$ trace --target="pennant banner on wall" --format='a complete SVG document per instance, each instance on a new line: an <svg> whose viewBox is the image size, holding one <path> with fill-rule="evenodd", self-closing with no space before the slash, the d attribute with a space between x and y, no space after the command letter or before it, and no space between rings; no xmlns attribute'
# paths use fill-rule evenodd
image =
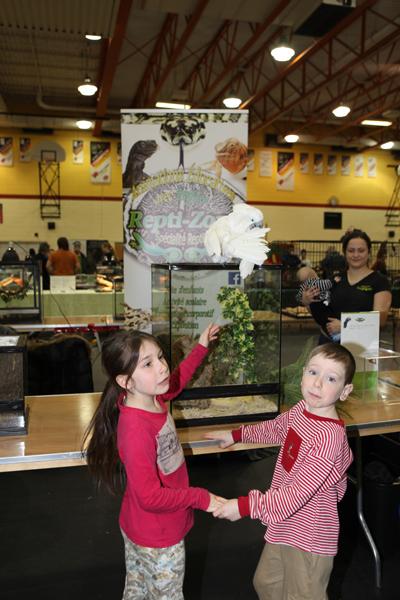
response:
<svg viewBox="0 0 400 600"><path fill-rule="evenodd" d="M337 171L337 156L335 155L328 155L327 160L327 171L328 175L336 175Z"/></svg>
<svg viewBox="0 0 400 600"><path fill-rule="evenodd" d="M9 167L13 165L13 137L0 137L0 165Z"/></svg>
<svg viewBox="0 0 400 600"><path fill-rule="evenodd" d="M248 111L194 110L174 113L157 110L123 110L121 128L123 185L124 273L125 304L144 315L151 310L151 263L183 262L206 263L210 261L204 247L204 235L209 226L219 217L231 212L233 203L244 202L246 198Z"/></svg>
<svg viewBox="0 0 400 600"><path fill-rule="evenodd" d="M111 182L111 146L110 142L96 142L90 141L90 174L91 182L97 184L107 184Z"/></svg>
<svg viewBox="0 0 400 600"><path fill-rule="evenodd" d="M364 173L364 159L363 155L359 154L361 155L356 155L354 158L354 175L357 177L363 177Z"/></svg>
<svg viewBox="0 0 400 600"><path fill-rule="evenodd" d="M323 154L321 153L314 153L314 174L318 175L322 175L323 173Z"/></svg>
<svg viewBox="0 0 400 600"><path fill-rule="evenodd" d="M20 137L19 140L19 161L22 162L30 162L31 160L31 151L32 147L31 138L27 137Z"/></svg>
<svg viewBox="0 0 400 600"><path fill-rule="evenodd" d="M342 155L341 158L341 174L342 176L346 176L350 175L350 156L348 155Z"/></svg>
<svg viewBox="0 0 400 600"><path fill-rule="evenodd" d="M84 148L84 144L83 140L73 140L72 142L72 146L73 164L83 164L84 160L83 150Z"/></svg>
<svg viewBox="0 0 400 600"><path fill-rule="evenodd" d="M367 160L368 177L371 178L375 178L376 176L377 169L376 168L376 158L372 156L369 156Z"/></svg>
<svg viewBox="0 0 400 600"><path fill-rule="evenodd" d="M259 153L259 177L272 177L272 150L261 150Z"/></svg>
<svg viewBox="0 0 400 600"><path fill-rule="evenodd" d="M299 167L300 173L307 174L309 171L309 154L307 153L300 153L300 162Z"/></svg>
<svg viewBox="0 0 400 600"><path fill-rule="evenodd" d="M294 152L278 152L277 177L276 182L276 186L277 190L294 191Z"/></svg>

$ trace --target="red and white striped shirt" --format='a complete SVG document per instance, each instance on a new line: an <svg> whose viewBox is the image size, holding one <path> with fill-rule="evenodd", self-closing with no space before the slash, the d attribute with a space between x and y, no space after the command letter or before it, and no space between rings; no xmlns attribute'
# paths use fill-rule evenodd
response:
<svg viewBox="0 0 400 600"><path fill-rule="evenodd" d="M280 415L275 419L254 425L244 426L233 432L234 440L255 443L273 443L281 445L270 489L263 493L257 490L250 491L248 496L239 498L239 509L242 516L249 514L251 518L260 520L268 526L265 537L267 542L290 545L312 553L334 556L337 552L339 525L337 504L343 497L347 486L346 472L353 459L348 443L343 421L317 416L307 411L303 400L290 410Z"/></svg>

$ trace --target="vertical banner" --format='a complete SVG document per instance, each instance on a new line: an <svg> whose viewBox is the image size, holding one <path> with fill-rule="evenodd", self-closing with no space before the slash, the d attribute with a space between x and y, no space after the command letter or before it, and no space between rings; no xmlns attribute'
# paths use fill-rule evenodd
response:
<svg viewBox="0 0 400 600"><path fill-rule="evenodd" d="M342 176L346 176L350 175L350 156L348 155L342 155L341 158L341 174Z"/></svg>
<svg viewBox="0 0 400 600"><path fill-rule="evenodd" d="M364 175L364 156L361 154L359 154L354 157L354 173L355 177L363 177Z"/></svg>
<svg viewBox="0 0 400 600"><path fill-rule="evenodd" d="M97 184L106 184L111 182L111 142L96 142L90 141L90 172L91 182Z"/></svg>
<svg viewBox="0 0 400 600"><path fill-rule="evenodd" d="M276 183L276 190L294 191L294 152L278 152L277 176Z"/></svg>
<svg viewBox="0 0 400 600"><path fill-rule="evenodd" d="M328 175L336 175L337 171L337 156L335 155L328 155L327 160L327 171Z"/></svg>
<svg viewBox="0 0 400 600"><path fill-rule="evenodd" d="M259 154L259 177L272 177L272 150L261 150Z"/></svg>
<svg viewBox="0 0 400 600"><path fill-rule="evenodd" d="M72 142L72 146L73 164L83 164L83 152L84 144L83 140L73 140Z"/></svg>
<svg viewBox="0 0 400 600"><path fill-rule="evenodd" d="M376 158L372 156L369 156L367 160L367 164L368 176L370 178L375 178L376 176Z"/></svg>
<svg viewBox="0 0 400 600"><path fill-rule="evenodd" d="M309 173L309 153L300 153L300 162L299 167L300 173L306 174Z"/></svg>
<svg viewBox="0 0 400 600"><path fill-rule="evenodd" d="M139 327L146 324L151 307L151 264L174 262L206 263L211 261L204 248L204 235L209 226L218 218L231 212L233 204L246 201L246 181L248 157L248 111L203 110L171 111L167 112L154 109L144 110L121 110L124 250L124 276L125 302L133 311L138 311Z"/></svg>
<svg viewBox="0 0 400 600"><path fill-rule="evenodd" d="M9 167L13 166L13 137L0 137L0 165Z"/></svg>
<svg viewBox="0 0 400 600"><path fill-rule="evenodd" d="M31 160L31 148L32 150L31 138L27 137L20 137L19 140L19 161L22 162L30 162Z"/></svg>
<svg viewBox="0 0 400 600"><path fill-rule="evenodd" d="M314 169L314 174L318 175L322 175L323 173L323 154L321 153L314 153L314 161L313 165Z"/></svg>
<svg viewBox="0 0 400 600"><path fill-rule="evenodd" d="M122 163L122 146L121 142L118 142L117 145L117 164L121 165Z"/></svg>

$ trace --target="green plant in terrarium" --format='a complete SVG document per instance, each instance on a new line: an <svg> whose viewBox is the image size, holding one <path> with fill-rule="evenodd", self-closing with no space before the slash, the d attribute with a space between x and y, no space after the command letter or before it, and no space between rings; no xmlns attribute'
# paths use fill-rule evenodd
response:
<svg viewBox="0 0 400 600"><path fill-rule="evenodd" d="M220 366L218 372L223 378L222 383L237 382L242 375L245 383L256 383L254 364L255 345L254 338L253 312L250 307L247 295L241 289L223 286L216 298L221 305L223 318L232 322L222 327L217 345L212 357L213 363Z"/></svg>

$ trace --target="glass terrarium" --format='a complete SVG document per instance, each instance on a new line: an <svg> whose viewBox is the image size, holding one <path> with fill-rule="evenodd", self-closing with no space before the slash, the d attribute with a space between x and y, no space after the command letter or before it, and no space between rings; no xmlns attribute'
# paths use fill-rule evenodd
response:
<svg viewBox="0 0 400 600"><path fill-rule="evenodd" d="M0 380L0 435L19 435L27 432L26 422L25 401L26 379L27 375L26 362L26 336L20 335L6 335L0 337L0 372L8 375Z"/></svg>
<svg viewBox="0 0 400 600"><path fill-rule="evenodd" d="M365 352L359 357L362 371L357 372L354 378L356 394L361 395L364 400L369 400L373 402L380 401L388 403L400 402L400 353L386 348L379 348L374 352Z"/></svg>
<svg viewBox="0 0 400 600"><path fill-rule="evenodd" d="M22 262L8 263L0 262L0 323L41 322L40 270L38 262Z"/></svg>
<svg viewBox="0 0 400 600"><path fill-rule="evenodd" d="M221 326L218 339L210 345L210 352L195 374L188 386L172 404L172 415L179 425L195 425L223 422L248 421L264 419L277 416L280 406L281 299L281 270L279 266L271 265L256 267L251 275L242 280L237 265L197 264L164 264L152 266L152 333L159 338L173 369L186 357L197 342L202 331L212 322Z"/></svg>

